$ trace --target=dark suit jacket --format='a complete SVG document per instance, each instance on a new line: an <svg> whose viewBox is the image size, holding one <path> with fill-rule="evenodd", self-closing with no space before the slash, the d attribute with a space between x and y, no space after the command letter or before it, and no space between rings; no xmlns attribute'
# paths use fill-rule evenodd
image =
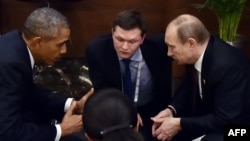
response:
<svg viewBox="0 0 250 141"><path fill-rule="evenodd" d="M151 111L151 116L153 116L161 110L166 107L171 96L171 68L172 70L171 64L172 60L167 55L167 48L164 42L164 35L157 35L150 38L146 38L140 48L141 48L142 55L151 73L155 83L154 88L152 95L155 95L155 99L151 102L155 103L152 108L152 110L148 109L143 109L150 113ZM95 39L89 43L87 47L86 54L89 70L89 75L95 89L97 90L106 87L111 87L116 88L122 90L122 83L120 67L119 60L114 48L112 37L111 35L105 35Z"/></svg>
<svg viewBox="0 0 250 141"><path fill-rule="evenodd" d="M0 128L0 141L54 141L56 134L56 129L54 125L51 125L51 119L61 119L64 114L64 107L66 98L57 96L42 89L36 86L33 82L33 76L30 59L27 47L21 36L21 33L15 30L5 34L0 37Z"/></svg>
<svg viewBox="0 0 250 141"><path fill-rule="evenodd" d="M202 65L201 73L202 91L203 99L201 100L199 96L196 96L196 108L195 115L190 115L191 111L192 95L192 78L189 76L192 76L191 71L187 69L187 74L185 78L171 104L176 108L178 116L182 116L181 121L182 131L192 134L203 135L212 132L220 132L222 133L224 125L231 124L250 124L250 75L249 64L243 54L240 53L238 49L229 45L218 38L211 36L209 42L205 51L203 60Z"/></svg>

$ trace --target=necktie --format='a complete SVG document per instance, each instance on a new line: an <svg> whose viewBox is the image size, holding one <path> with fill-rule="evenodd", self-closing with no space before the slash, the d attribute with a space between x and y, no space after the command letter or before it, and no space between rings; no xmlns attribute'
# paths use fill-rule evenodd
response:
<svg viewBox="0 0 250 141"><path fill-rule="evenodd" d="M33 75L33 80L37 77L38 73L38 66L36 65L35 64L32 71Z"/></svg>
<svg viewBox="0 0 250 141"><path fill-rule="evenodd" d="M130 63L130 59L124 59L121 61L123 61L125 68L125 73L123 75L123 89L125 94L133 101L134 95L134 87L131 77L131 73L129 65Z"/></svg>

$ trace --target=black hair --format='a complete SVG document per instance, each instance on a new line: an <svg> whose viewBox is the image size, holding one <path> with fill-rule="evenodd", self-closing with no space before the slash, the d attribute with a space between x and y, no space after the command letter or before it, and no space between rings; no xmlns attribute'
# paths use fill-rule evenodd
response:
<svg viewBox="0 0 250 141"><path fill-rule="evenodd" d="M135 10L131 9L129 10L125 10L119 13L118 14L115 19L113 23L113 26L112 26L115 31L116 27L117 26L118 26L122 28L122 29L129 30L133 29L138 28L141 30L141 36L143 36L146 32L146 21L142 14L139 12Z"/></svg>
<svg viewBox="0 0 250 141"><path fill-rule="evenodd" d="M137 124L137 112L134 104L130 101L128 97L119 90L111 88L106 88L96 92L87 100L84 108L83 117L83 127L88 136L91 138L103 141L142 141L142 136L138 132L133 129Z"/></svg>

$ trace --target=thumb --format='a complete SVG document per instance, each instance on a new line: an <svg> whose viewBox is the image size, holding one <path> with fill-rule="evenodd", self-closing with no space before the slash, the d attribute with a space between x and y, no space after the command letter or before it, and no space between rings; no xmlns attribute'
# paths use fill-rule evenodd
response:
<svg viewBox="0 0 250 141"><path fill-rule="evenodd" d="M77 102L77 106L81 107L81 109L84 105L86 101L94 92L94 88L91 88L79 101L75 101Z"/></svg>
<svg viewBox="0 0 250 141"><path fill-rule="evenodd" d="M162 123L164 120L164 118L151 117L151 120L154 122L158 123Z"/></svg>
<svg viewBox="0 0 250 141"><path fill-rule="evenodd" d="M91 88L83 97L83 103L85 103L88 98L94 93L94 88Z"/></svg>

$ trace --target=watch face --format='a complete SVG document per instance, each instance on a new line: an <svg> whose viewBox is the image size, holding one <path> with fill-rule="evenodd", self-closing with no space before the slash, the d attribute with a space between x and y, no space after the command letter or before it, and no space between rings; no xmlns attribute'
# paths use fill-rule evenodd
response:
<svg viewBox="0 0 250 141"><path fill-rule="evenodd" d="M85 94L89 91L92 86L92 84L88 76L88 68L77 60L65 60L65 59L61 61L53 66L51 66L41 65L36 67L36 72L34 75L34 83L38 85L51 91L52 93L64 95L68 97L72 97L76 99L77 100L79 99Z"/></svg>

